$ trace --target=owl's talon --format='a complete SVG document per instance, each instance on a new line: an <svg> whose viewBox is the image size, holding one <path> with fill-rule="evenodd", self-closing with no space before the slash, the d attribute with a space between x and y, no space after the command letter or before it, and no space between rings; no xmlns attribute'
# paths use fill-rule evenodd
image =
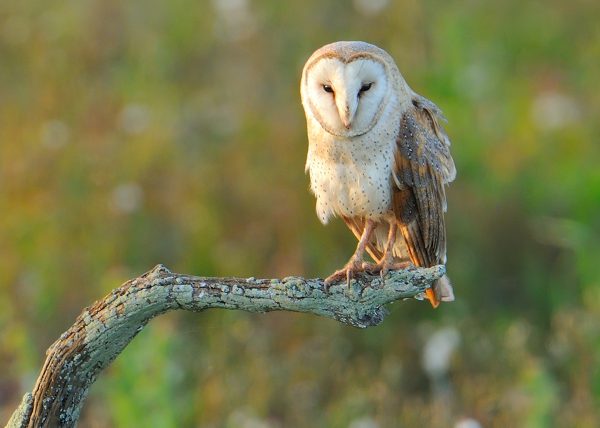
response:
<svg viewBox="0 0 600 428"><path fill-rule="evenodd" d="M327 287L334 283L338 282L345 277L346 277L346 271L343 269L336 271L332 274L325 278L324 282Z"/></svg>
<svg viewBox="0 0 600 428"><path fill-rule="evenodd" d="M404 261L400 262L394 261L392 258L388 259L384 258L375 264L370 264L369 268L365 270L371 274L379 274L381 279L382 283L385 284L385 277L390 271L407 269L413 266L412 263Z"/></svg>
<svg viewBox="0 0 600 428"><path fill-rule="evenodd" d="M325 279L324 282L326 286L339 282L345 278L347 286L349 287L352 279L354 278L356 273L364 272L365 271L363 262L355 259L351 259L343 268L336 271Z"/></svg>
<svg viewBox="0 0 600 428"><path fill-rule="evenodd" d="M362 265L362 270L367 273L373 275L377 273L378 273L379 270L376 264L368 262L363 262Z"/></svg>

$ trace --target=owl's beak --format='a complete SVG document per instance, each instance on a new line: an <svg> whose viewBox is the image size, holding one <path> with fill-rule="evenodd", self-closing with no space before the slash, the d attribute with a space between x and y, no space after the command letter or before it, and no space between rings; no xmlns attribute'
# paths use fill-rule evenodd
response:
<svg viewBox="0 0 600 428"><path fill-rule="evenodd" d="M344 126L346 129L350 129L352 125L351 119L350 121L349 118L346 118L342 117L342 122Z"/></svg>
<svg viewBox="0 0 600 428"><path fill-rule="evenodd" d="M339 115L342 123L346 129L350 129L352 125L353 120L356 109L351 106L347 105L345 102L341 109L338 105L338 107Z"/></svg>
<svg viewBox="0 0 600 428"><path fill-rule="evenodd" d="M341 91L336 97L336 104L339 114L342 123L346 129L350 129L356 112L357 106L357 102L352 102L351 98Z"/></svg>

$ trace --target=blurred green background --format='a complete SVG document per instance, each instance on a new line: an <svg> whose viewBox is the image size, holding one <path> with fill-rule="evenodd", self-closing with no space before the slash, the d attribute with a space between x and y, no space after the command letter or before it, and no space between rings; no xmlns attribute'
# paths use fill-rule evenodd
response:
<svg viewBox="0 0 600 428"><path fill-rule="evenodd" d="M285 313L255 314L217 310L198 314L171 313L151 322L95 384L84 408L80 427L335 427L372 428L402 426L510 427L594 427L600 425L600 245L600 25L600 6L596 0L534 1L299 0L141 1L96 0L0 2L0 423L7 420L25 391L30 391L43 361L45 350L73 321L83 307L160 262L175 271L210 276L325 276L345 262L355 247L354 237L338 220L324 229L317 219L303 170L307 143L298 87L302 65L315 48L335 40L366 40L389 50L412 88L437 103L446 114L459 176L449 189L448 268L458 300L434 310L419 301L396 303L382 326L362 331L309 315Z"/></svg>

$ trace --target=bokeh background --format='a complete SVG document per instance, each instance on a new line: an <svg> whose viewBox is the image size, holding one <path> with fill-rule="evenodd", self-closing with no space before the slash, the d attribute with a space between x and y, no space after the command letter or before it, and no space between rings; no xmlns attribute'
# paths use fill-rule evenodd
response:
<svg viewBox="0 0 600 428"><path fill-rule="evenodd" d="M356 242L339 220L325 228L318 222L303 170L307 143L298 87L302 65L315 48L335 40L367 40L390 51L412 88L437 103L446 114L459 176L449 189L449 269L458 300L434 310L420 301L397 302L383 325L363 331L305 314L275 313L261 315L219 310L197 314L171 313L152 321L96 382L85 406L80 427L340 427L363 428L430 426L485 427L594 427L600 424L600 232L600 25L600 5L594 0L418 1L414 0L292 1L267 0L157 1L78 0L51 3L33 0L24 2L0 1L0 423L7 420L25 392L30 391L43 361L45 349L72 323L80 310L115 287L162 262L174 271L211 276L325 276L346 261Z"/></svg>

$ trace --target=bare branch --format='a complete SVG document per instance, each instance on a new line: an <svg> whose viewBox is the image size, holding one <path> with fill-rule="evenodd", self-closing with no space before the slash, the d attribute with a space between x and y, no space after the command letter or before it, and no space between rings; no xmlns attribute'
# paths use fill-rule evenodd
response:
<svg viewBox="0 0 600 428"><path fill-rule="evenodd" d="M332 285L327 290L322 280L293 277L274 279L206 278L173 273L161 264L149 272L124 284L82 312L71 327L47 350L47 358L32 392L25 395L21 404L9 421L7 427L74 427L90 386L99 374L127 345L153 317L174 309L201 311L208 308L237 309L252 312L263 312L279 310L311 313L336 320L352 326L363 328L380 324L386 315L385 305L397 300L419 296L435 280L445 273L444 266L393 271L388 274L383 282L379 276L364 275L351 282L349 288L345 283Z"/></svg>

